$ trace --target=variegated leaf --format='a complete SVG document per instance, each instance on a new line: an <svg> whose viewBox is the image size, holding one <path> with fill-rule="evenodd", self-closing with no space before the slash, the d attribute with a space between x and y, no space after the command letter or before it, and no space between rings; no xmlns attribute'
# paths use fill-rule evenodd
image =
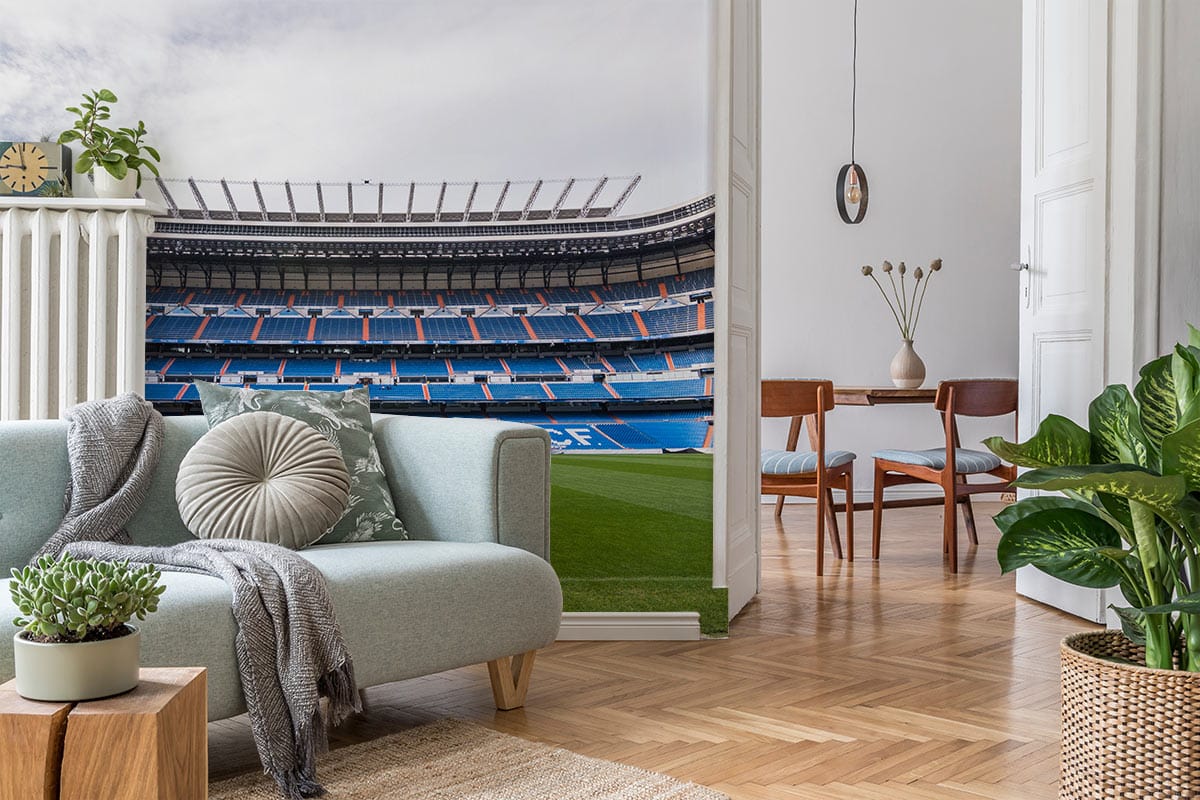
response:
<svg viewBox="0 0 1200 800"><path fill-rule="evenodd" d="M1164 473L1181 475L1185 478L1189 491L1200 491L1200 420L1189 424L1164 438L1162 444L1162 465Z"/></svg>
<svg viewBox="0 0 1200 800"><path fill-rule="evenodd" d="M1140 419L1138 407L1128 389L1123 385L1110 385L1089 404L1089 425L1091 440L1091 463L1130 463L1142 466L1151 466L1152 455Z"/></svg>
<svg viewBox="0 0 1200 800"><path fill-rule="evenodd" d="M1001 437L992 437L984 441L984 445L1003 460L1021 467L1038 468L1090 463L1091 444L1089 432L1069 419L1058 415L1050 414L1042 421L1032 438L1022 443L1007 442Z"/></svg>
<svg viewBox="0 0 1200 800"><path fill-rule="evenodd" d="M1172 376L1179 416L1177 426L1181 427L1200 419L1200 348L1189 346L1177 345L1172 360Z"/></svg>
<svg viewBox="0 0 1200 800"><path fill-rule="evenodd" d="M1107 464L1100 465L1064 466L1034 470L1021 475L1015 483L1024 488L1048 490L1063 490L1072 489L1112 494L1147 506L1160 516L1177 524L1183 524L1178 505L1187 493L1187 483L1181 475L1159 475L1144 468L1130 464Z"/></svg>
<svg viewBox="0 0 1200 800"><path fill-rule="evenodd" d="M1002 536L997 547L997 557L1004 573L1029 564L1055 577L1076 585L1092 588L1105 588L1117 585L1123 575L1118 565L1127 555L1115 530L1092 511L1065 506L1034 511L1013 521Z"/></svg>
<svg viewBox="0 0 1200 800"><path fill-rule="evenodd" d="M1156 452L1161 446L1162 438L1178 429L1178 410L1172 373L1172 355L1167 355L1149 362L1140 369L1140 379L1134 390L1134 395L1139 404L1141 422L1149 444Z"/></svg>

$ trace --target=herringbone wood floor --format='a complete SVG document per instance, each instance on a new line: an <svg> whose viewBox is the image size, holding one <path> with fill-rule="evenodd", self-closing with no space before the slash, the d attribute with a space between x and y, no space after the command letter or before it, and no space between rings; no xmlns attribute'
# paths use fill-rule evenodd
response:
<svg viewBox="0 0 1200 800"><path fill-rule="evenodd" d="M560 643L539 655L526 708L511 712L495 712L483 666L368 690L366 713L334 733L335 747L447 716L467 718L506 732L713 786L739 800L961 798L1036 800L1055 796L1058 749L1058 640L1087 624L1014 596L1012 577L1000 577L994 561L995 530L989 519L999 506L978 502L981 546L965 553L957 577L942 568L940 553L940 512L936 509L894 510L886 515L882 561L869 561L869 513L859 513L859 560L852 564L826 559L827 577L814 577L813 514L803 507L788 507L782 526L763 508L763 594L734 621L729 640L686 643ZM211 771L214 779L258 767L244 719L210 725Z"/></svg>

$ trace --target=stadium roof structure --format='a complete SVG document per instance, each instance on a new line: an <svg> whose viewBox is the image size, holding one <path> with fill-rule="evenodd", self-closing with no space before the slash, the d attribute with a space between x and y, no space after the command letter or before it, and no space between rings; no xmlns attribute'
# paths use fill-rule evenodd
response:
<svg viewBox="0 0 1200 800"><path fill-rule="evenodd" d="M380 182L368 180L340 182L310 182L209 179L156 179L146 193L152 195L156 189L169 218L214 221L252 222L389 223L464 223L591 219L615 216L641 180L641 175L616 177L454 182Z"/></svg>
<svg viewBox="0 0 1200 800"><path fill-rule="evenodd" d="M221 181L229 210L207 209L199 218L179 206L172 193L164 196L169 215L158 218L148 244L148 264L154 285L317 287L373 288L515 286L609 282L613 279L630 280L711 267L715 226L715 198L710 195L662 211L619 217L615 213L639 179L630 178L612 204L595 211L608 182L598 178L579 207L566 207L577 181L565 181L552 206L533 212L538 191L532 189L515 219L489 212L486 220L476 220L470 198L451 215L442 190L433 212L387 212L385 188L375 183L385 201L383 213L359 213L353 184L344 184L346 209L333 211L325 201L324 184L315 184L319 212L278 212L263 199L259 212L242 212L228 181ZM197 205L208 206L203 194L196 192ZM162 180L168 192L176 181ZM517 182L504 182L502 193Z"/></svg>

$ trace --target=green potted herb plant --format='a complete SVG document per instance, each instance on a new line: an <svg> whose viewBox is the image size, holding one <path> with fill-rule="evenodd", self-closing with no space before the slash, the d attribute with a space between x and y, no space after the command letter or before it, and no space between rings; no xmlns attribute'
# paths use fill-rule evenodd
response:
<svg viewBox="0 0 1200 800"><path fill-rule="evenodd" d="M75 160L74 172L82 174L92 171L94 188L99 198L132 198L142 182L141 169L145 168L155 175L159 174L156 164L160 159L158 151L143 141L147 132L144 123L139 120L136 128L124 127L113 129L102 124L110 118L111 106L117 102L117 96L107 88L83 94L83 101L79 107L67 107L67 111L78 117L71 129L62 132L57 140L60 145L77 141L83 150Z"/></svg>
<svg viewBox="0 0 1200 800"><path fill-rule="evenodd" d="M21 696L36 700L72 702L119 694L137 686L140 660L140 632L128 622L157 610L158 600L167 587L159 585L160 571L152 565L131 566L126 562L78 560L64 554L59 560L43 557L33 565L13 570L9 586L12 599L21 614L13 623L22 629L14 637L16 689Z"/></svg>
<svg viewBox="0 0 1200 800"><path fill-rule="evenodd" d="M1189 343L1145 365L1132 392L1123 385L1108 386L1089 406L1087 429L1057 414L1046 417L1030 440L1017 445L995 437L985 443L998 456L1029 470L1015 482L1026 489L1060 492L1022 499L995 517L1002 534L997 556L1005 573L1029 564L1068 583L1091 588L1119 588L1128 605L1113 606L1123 631L1082 633L1067 638L1062 645L1062 707L1063 732L1060 798L1200 796L1200 629L1200 331L1192 327Z"/></svg>

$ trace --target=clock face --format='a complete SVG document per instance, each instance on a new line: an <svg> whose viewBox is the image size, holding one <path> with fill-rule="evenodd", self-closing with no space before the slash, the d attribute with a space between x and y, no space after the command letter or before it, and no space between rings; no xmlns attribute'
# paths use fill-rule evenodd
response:
<svg viewBox="0 0 1200 800"><path fill-rule="evenodd" d="M9 187L11 191L22 193L34 192L46 182L51 170L45 150L34 143L17 142L0 155L0 180Z"/></svg>

